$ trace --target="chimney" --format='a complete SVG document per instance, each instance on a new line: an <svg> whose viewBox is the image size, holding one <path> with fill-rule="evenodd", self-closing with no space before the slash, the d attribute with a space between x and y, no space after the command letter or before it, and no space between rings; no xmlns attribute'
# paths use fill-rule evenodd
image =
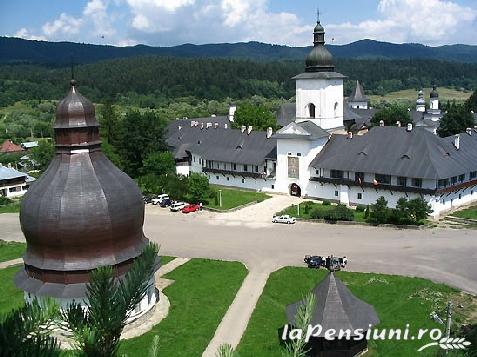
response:
<svg viewBox="0 0 477 357"><path fill-rule="evenodd" d="M466 128L466 132L468 135L472 135L472 128Z"/></svg>
<svg viewBox="0 0 477 357"><path fill-rule="evenodd" d="M352 139L353 137L353 133L352 132L348 132L348 136L347 137L348 139Z"/></svg>
<svg viewBox="0 0 477 357"><path fill-rule="evenodd" d="M218 123L214 123L214 128L217 129L219 125Z"/></svg>
<svg viewBox="0 0 477 357"><path fill-rule="evenodd" d="M454 137L454 145L457 150L461 149L460 148L460 135L458 134L457 133Z"/></svg>
<svg viewBox="0 0 477 357"><path fill-rule="evenodd" d="M201 125L201 129L204 129L204 123L202 121Z"/></svg>
<svg viewBox="0 0 477 357"><path fill-rule="evenodd" d="M407 131L410 132L413 130L413 124L412 123L408 123L407 126Z"/></svg>
<svg viewBox="0 0 477 357"><path fill-rule="evenodd" d="M247 134L250 134L252 131L253 127L252 126L248 126L247 130Z"/></svg>
<svg viewBox="0 0 477 357"><path fill-rule="evenodd" d="M247 127L245 126L241 126L241 132L244 133L246 131Z"/></svg>
<svg viewBox="0 0 477 357"><path fill-rule="evenodd" d="M207 122L206 127L207 130L209 128L212 127L212 123L211 122Z"/></svg>
<svg viewBox="0 0 477 357"><path fill-rule="evenodd" d="M10 168L12 168L12 166L10 162L8 164L7 162L7 167Z"/></svg>
<svg viewBox="0 0 477 357"><path fill-rule="evenodd" d="M267 130L267 136L266 134L267 139L271 138L272 134L273 134L273 130L272 127L268 127Z"/></svg>
<svg viewBox="0 0 477 357"><path fill-rule="evenodd" d="M216 114L212 114L211 117L215 118L216 116Z"/></svg>
<svg viewBox="0 0 477 357"><path fill-rule="evenodd" d="M178 126L178 127L179 132L182 128L182 126Z"/></svg>
<svg viewBox="0 0 477 357"><path fill-rule="evenodd" d="M194 127L195 126L195 122L193 121L191 121L190 124L191 127Z"/></svg>
<svg viewBox="0 0 477 357"><path fill-rule="evenodd" d="M379 125L380 127L384 127L384 121L382 120L380 120Z"/></svg>
<svg viewBox="0 0 477 357"><path fill-rule="evenodd" d="M228 129L228 125L226 122L224 125L225 130L226 129Z"/></svg>
<svg viewBox="0 0 477 357"><path fill-rule="evenodd" d="M237 107L235 104L230 104L229 107L229 111L228 118L230 122L234 122L234 117Z"/></svg>
<svg viewBox="0 0 477 357"><path fill-rule="evenodd" d="M397 127L401 127L401 121L397 121L396 124Z"/></svg>

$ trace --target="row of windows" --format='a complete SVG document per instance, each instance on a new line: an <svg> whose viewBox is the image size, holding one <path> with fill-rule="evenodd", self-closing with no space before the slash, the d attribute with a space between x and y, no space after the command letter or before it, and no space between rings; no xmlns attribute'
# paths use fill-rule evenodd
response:
<svg viewBox="0 0 477 357"><path fill-rule="evenodd" d="M216 180L219 181L220 181L220 177L219 176L215 176ZM241 181L244 185L245 182L245 179L243 178L242 177ZM227 176L226 179L228 181L230 181L230 177ZM273 185L271 185L271 189L274 189L275 186Z"/></svg>
<svg viewBox="0 0 477 357"><path fill-rule="evenodd" d="M375 180L380 184L391 185L391 175L375 174ZM334 179L344 179L344 172L340 170L330 170L330 177ZM408 186L409 178L405 177L397 177L397 186ZM411 178L411 185L415 187L422 187L422 179L418 178ZM355 181L359 183L364 182L364 172L355 172ZM316 172L318 173L318 169Z"/></svg>
<svg viewBox="0 0 477 357"><path fill-rule="evenodd" d="M452 177L449 179L442 179L438 180L438 188L443 188L451 185L455 185L459 183L463 183L465 181L466 175L464 174L460 174L462 175ZM473 171L469 173L469 180L473 180L477 178L477 171Z"/></svg>
<svg viewBox="0 0 477 357"><path fill-rule="evenodd" d="M232 170L237 171L237 164L233 163L229 164L225 163L220 164L220 163L209 160L204 160L205 162L205 167L212 169L221 169L226 170L230 168ZM257 165L244 165L242 166L243 172L253 172L258 173L259 171L259 166ZM263 167L264 172L268 171L267 170L266 166ZM202 164L202 162L199 163Z"/></svg>

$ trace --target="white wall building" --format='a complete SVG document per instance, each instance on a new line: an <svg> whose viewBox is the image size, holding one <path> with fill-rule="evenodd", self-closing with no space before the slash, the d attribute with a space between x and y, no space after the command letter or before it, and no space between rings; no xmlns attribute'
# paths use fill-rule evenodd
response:
<svg viewBox="0 0 477 357"><path fill-rule="evenodd" d="M13 168L9 166L2 166L0 163L0 196L11 198L19 197L24 195L27 191L29 187L31 181L35 180L26 174L22 172L18 171Z"/></svg>

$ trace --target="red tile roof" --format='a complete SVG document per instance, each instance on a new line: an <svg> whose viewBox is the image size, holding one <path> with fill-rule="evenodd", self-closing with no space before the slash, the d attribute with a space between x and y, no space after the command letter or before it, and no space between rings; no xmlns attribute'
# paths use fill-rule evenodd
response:
<svg viewBox="0 0 477 357"><path fill-rule="evenodd" d="M23 151L23 148L20 146L15 144L10 140L5 140L5 141L0 147L0 153L6 153L19 152Z"/></svg>

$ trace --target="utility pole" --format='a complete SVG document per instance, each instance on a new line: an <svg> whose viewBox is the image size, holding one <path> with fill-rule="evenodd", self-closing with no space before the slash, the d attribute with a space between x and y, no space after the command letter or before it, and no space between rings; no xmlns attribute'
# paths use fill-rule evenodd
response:
<svg viewBox="0 0 477 357"><path fill-rule="evenodd" d="M222 207L222 190L219 190L219 207Z"/></svg>
<svg viewBox="0 0 477 357"><path fill-rule="evenodd" d="M300 217L300 203L298 203L297 208L297 216Z"/></svg>
<svg viewBox="0 0 477 357"><path fill-rule="evenodd" d="M446 337L448 338L450 337L452 320L452 303L450 300L447 305L447 311L446 330ZM448 350L445 350L445 354L447 355L448 354Z"/></svg>

